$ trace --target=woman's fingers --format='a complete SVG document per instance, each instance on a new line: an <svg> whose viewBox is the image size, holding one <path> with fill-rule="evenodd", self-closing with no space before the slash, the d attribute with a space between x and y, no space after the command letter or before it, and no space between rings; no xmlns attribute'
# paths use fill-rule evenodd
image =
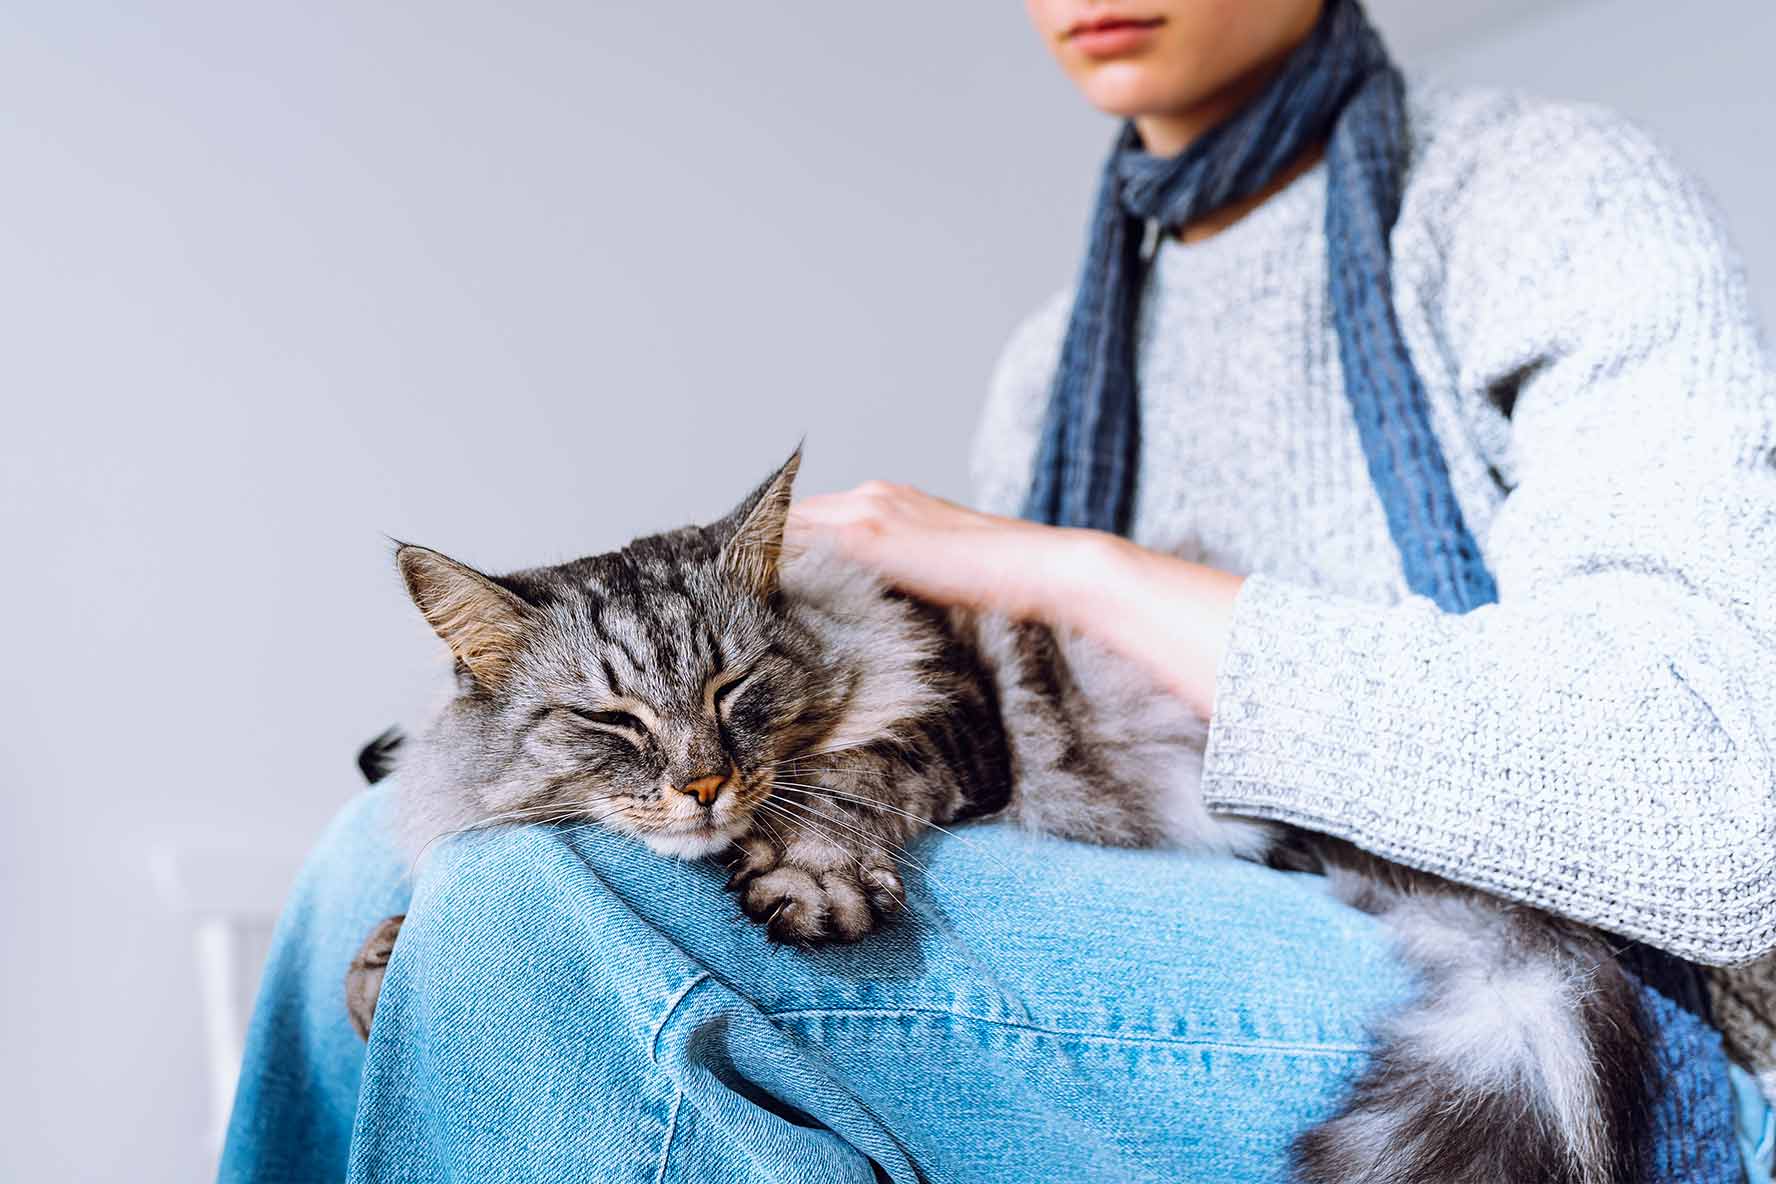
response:
<svg viewBox="0 0 1776 1184"><path fill-rule="evenodd" d="M788 529L793 543L825 542L876 570L898 587L936 602L1006 609L1007 572L1030 566L1017 561L1039 544L1045 528L972 511L909 486L873 481L848 491L805 498L792 508Z"/></svg>
<svg viewBox="0 0 1776 1184"><path fill-rule="evenodd" d="M908 486L872 481L847 491L817 495L799 500L791 509L790 528L815 531L846 526L867 525L876 527L911 526L941 527L947 517L982 516Z"/></svg>

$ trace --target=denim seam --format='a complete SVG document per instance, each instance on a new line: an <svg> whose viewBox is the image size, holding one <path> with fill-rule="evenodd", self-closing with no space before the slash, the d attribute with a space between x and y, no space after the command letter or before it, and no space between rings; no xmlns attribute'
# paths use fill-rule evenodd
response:
<svg viewBox="0 0 1776 1184"><path fill-rule="evenodd" d="M658 1169L655 1176L654 1184L664 1184L669 1161L671 1147L676 1131L676 1123L684 1097L683 1090L676 1090L670 1111L663 1141Z"/></svg>
<svg viewBox="0 0 1776 1184"><path fill-rule="evenodd" d="M685 985L668 998L650 1036L648 1044L648 1055L651 1063L659 1068L658 1046L664 1030L687 996L698 987L713 980L707 972L700 972L692 977Z"/></svg>
<svg viewBox="0 0 1776 1184"><path fill-rule="evenodd" d="M923 1017L957 1019L1044 1035L1129 1044L1164 1045L1234 1051L1365 1055L1373 1052L1369 1046L1359 1044L1287 1041L1202 1039L1149 1035L1125 1035L1027 1024L936 1008L809 1008L787 1010L769 1013L772 1019L789 1020L806 1018L867 1019L886 1019L906 1017Z"/></svg>

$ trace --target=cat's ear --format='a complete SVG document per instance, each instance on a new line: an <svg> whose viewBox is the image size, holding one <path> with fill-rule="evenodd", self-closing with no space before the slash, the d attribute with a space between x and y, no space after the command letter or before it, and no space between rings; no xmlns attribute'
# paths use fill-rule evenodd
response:
<svg viewBox="0 0 1776 1184"><path fill-rule="evenodd" d="M784 531L802 451L799 446L779 469L744 500L729 517L734 529L722 548L722 559L725 566L761 596L769 596L777 592Z"/></svg>
<svg viewBox="0 0 1776 1184"><path fill-rule="evenodd" d="M530 609L519 597L486 576L434 550L405 543L396 550L397 565L412 600L441 639L480 684L491 689L501 685L524 638Z"/></svg>

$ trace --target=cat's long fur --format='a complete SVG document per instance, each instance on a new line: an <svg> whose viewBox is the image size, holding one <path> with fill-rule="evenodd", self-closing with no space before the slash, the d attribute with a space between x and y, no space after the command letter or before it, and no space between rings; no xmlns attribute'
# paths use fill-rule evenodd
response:
<svg viewBox="0 0 1776 1184"><path fill-rule="evenodd" d="M459 658L456 695L400 761L400 811L412 843L483 822L596 818L671 855L727 857L740 906L780 940L804 944L863 938L902 906L896 852L930 823L1000 815L1040 831L1101 843L1210 851L1325 872L1338 897L1386 922L1423 985L1416 1001L1377 1031L1377 1054L1337 1115L1298 1141L1295 1166L1303 1181L1387 1184L1622 1184L1639 1179L1648 1107L1649 1044L1634 988L1597 932L1370 856L1345 843L1271 824L1210 814L1199 797L1205 726L1182 704L1126 663L1082 638L986 615L938 610L896 594L835 553L781 557L781 531L798 458L794 458L723 521L639 540L620 552L494 580L418 547L400 552L408 590ZM734 770L711 804L677 790L726 766ZM375 991L353 974L354 1020L367 1027ZM377 976L394 930L374 934ZM379 737L381 762L395 749Z"/></svg>

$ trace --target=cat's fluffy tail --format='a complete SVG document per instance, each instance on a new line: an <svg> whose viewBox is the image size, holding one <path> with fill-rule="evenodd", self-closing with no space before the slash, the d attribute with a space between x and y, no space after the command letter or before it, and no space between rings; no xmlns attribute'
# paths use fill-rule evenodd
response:
<svg viewBox="0 0 1776 1184"><path fill-rule="evenodd" d="M1494 1184L1531 1180L1551 1184L1630 1184L1641 1179L1650 1108L1651 1046L1635 986L1601 935L1541 913L1355 854L1345 854L1328 868L1336 892L1350 903L1379 917L1395 931L1405 958L1421 975L1421 993L1413 1004L1387 1021L1374 1059L1335 1117L1304 1135L1295 1147L1299 1177L1310 1184Z"/></svg>

